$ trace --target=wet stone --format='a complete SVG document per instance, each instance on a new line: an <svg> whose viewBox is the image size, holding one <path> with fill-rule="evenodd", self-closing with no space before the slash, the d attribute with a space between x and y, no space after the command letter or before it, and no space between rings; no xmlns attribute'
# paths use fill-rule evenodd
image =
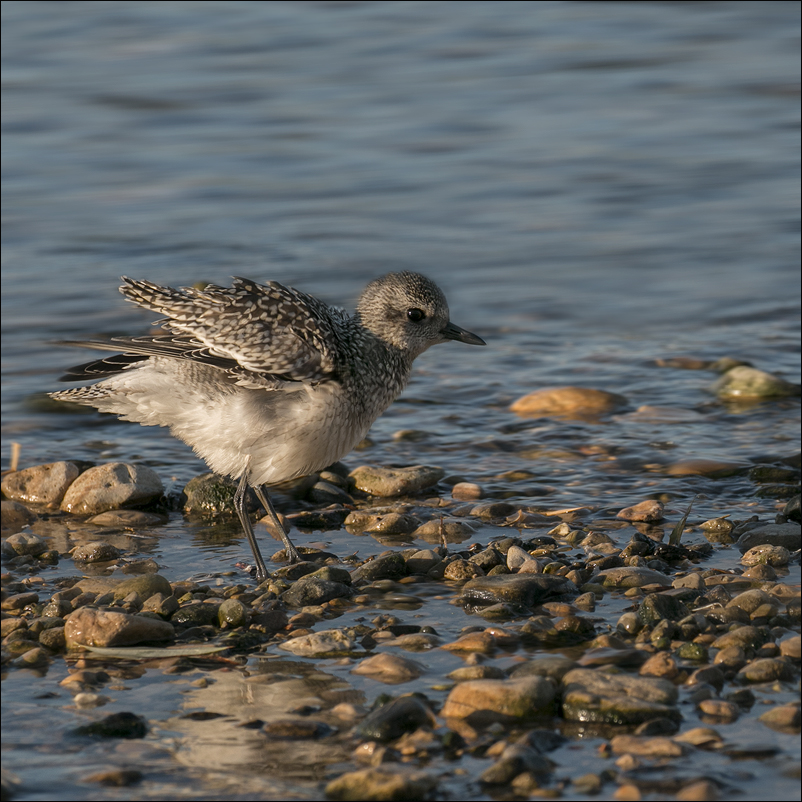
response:
<svg viewBox="0 0 802 802"><path fill-rule="evenodd" d="M537 390L516 400L510 407L511 411L523 417L544 417L553 416L579 419L592 418L617 410L627 405L627 399L621 395L591 388L564 386Z"/></svg>
<svg viewBox="0 0 802 802"><path fill-rule="evenodd" d="M333 800L376 800L376 802L386 802L400 800L421 800L429 798L436 785L436 780L423 771L397 768L392 770L381 768L368 768L346 773L329 782L325 790L326 797Z"/></svg>
<svg viewBox="0 0 802 802"><path fill-rule="evenodd" d="M700 701L699 706L700 712L708 716L733 721L739 717L740 713L740 709L738 705L729 701L718 699L707 699Z"/></svg>
<svg viewBox="0 0 802 802"><path fill-rule="evenodd" d="M478 577L467 582L462 588L461 603L466 604L473 604L477 605L499 603L504 603L529 608L552 599L576 595L576 586L566 578L548 574L510 574L506 575Z"/></svg>
<svg viewBox="0 0 802 802"><path fill-rule="evenodd" d="M579 668L569 672L563 679L564 688L563 712L566 719L580 722L612 724L640 724L657 717L663 717L677 721L681 715L676 707L677 691L673 684L663 679L606 674L597 670Z"/></svg>
<svg viewBox="0 0 802 802"><path fill-rule="evenodd" d="M107 738L114 738L135 739L144 738L148 731L148 727L145 719L129 712L121 712L107 716L99 721L76 728L73 732L77 735Z"/></svg>
<svg viewBox="0 0 802 802"><path fill-rule="evenodd" d="M402 513L395 512L391 512L386 514L374 516L363 525L362 531L372 534L399 535L405 535L413 532L420 526L420 520L414 516Z"/></svg>
<svg viewBox="0 0 802 802"><path fill-rule="evenodd" d="M795 674L793 667L782 659L774 658L762 658L749 663L738 672L737 679L743 682L756 683L774 682L778 680L783 681L793 681Z"/></svg>
<svg viewBox="0 0 802 802"><path fill-rule="evenodd" d="M459 638L455 641L450 643L444 644L441 648L449 651L473 653L490 654L494 652L496 648L496 642L494 637L488 632L469 632Z"/></svg>
<svg viewBox="0 0 802 802"><path fill-rule="evenodd" d="M768 545L781 546L790 551L798 551L802 546L802 527L797 523L790 521L782 524L767 524L746 532L740 536L737 542L737 547L743 554L758 545Z"/></svg>
<svg viewBox="0 0 802 802"><path fill-rule="evenodd" d="M469 561L479 566L483 571L487 572L496 566L503 565L505 561L504 557L493 547L491 546L470 556Z"/></svg>
<svg viewBox="0 0 802 802"><path fill-rule="evenodd" d="M426 670L420 663L400 656L385 653L381 653L364 659L352 669L352 673L367 676L378 681L388 684L399 684L416 679Z"/></svg>
<svg viewBox="0 0 802 802"><path fill-rule="evenodd" d="M156 473L145 466L120 463L109 463L88 469L71 484L60 505L61 510L75 514L94 514L123 507L141 506L160 498L164 492L162 482Z"/></svg>
<svg viewBox="0 0 802 802"><path fill-rule="evenodd" d="M477 565L467 560L459 559L452 560L446 565L444 573L444 579L456 582L466 582L475 578L483 576L483 570Z"/></svg>
<svg viewBox="0 0 802 802"><path fill-rule="evenodd" d="M217 611L218 621L221 626L226 625L232 628L242 626L248 621L248 611L245 605L237 599L226 599L219 607Z"/></svg>
<svg viewBox="0 0 802 802"><path fill-rule="evenodd" d="M623 567L609 569L600 572L593 580L602 582L604 587L623 588L643 587L647 585L657 584L668 588L671 584L671 579L664 574L646 567Z"/></svg>
<svg viewBox="0 0 802 802"><path fill-rule="evenodd" d="M146 574L125 580L113 587L114 600L125 599L131 592L136 593L143 602L158 593L168 596L172 594L172 588L169 582L165 578L158 574Z"/></svg>
<svg viewBox="0 0 802 802"><path fill-rule="evenodd" d="M661 502L649 499L629 507L624 508L617 513L617 517L626 520L636 522L651 522L658 521L663 519L664 506Z"/></svg>
<svg viewBox="0 0 802 802"><path fill-rule="evenodd" d="M441 563L442 560L438 553L430 549L424 549L416 552L406 560L407 568L410 574L425 574L430 570Z"/></svg>
<svg viewBox="0 0 802 802"><path fill-rule="evenodd" d="M95 773L82 778L80 782L93 783L109 787L128 787L137 784L142 781L143 775L141 771L134 769L113 768L108 770Z"/></svg>
<svg viewBox="0 0 802 802"><path fill-rule="evenodd" d="M122 551L106 541L94 541L82 545L73 550L72 557L76 562L84 562L89 563L109 561L117 559L122 553Z"/></svg>
<svg viewBox="0 0 802 802"><path fill-rule="evenodd" d="M576 661L564 656L556 654L542 654L533 659L517 665L511 670L509 675L511 679L517 679L529 676L538 676L550 678L558 682L570 671L578 667Z"/></svg>
<svg viewBox="0 0 802 802"><path fill-rule="evenodd" d="M688 751L682 744L665 737L645 737L622 734L612 738L610 746L614 754L631 754L646 757L661 758L673 758L680 757Z"/></svg>
<svg viewBox="0 0 802 802"><path fill-rule="evenodd" d="M404 733L413 731L422 726L436 726L433 713L420 699L413 695L405 695L391 701L372 711L361 723L356 730L357 737L385 742L401 737Z"/></svg>
<svg viewBox="0 0 802 802"><path fill-rule="evenodd" d="M688 608L674 596L664 593L657 593L646 596L638 610L638 614L642 622L647 625L653 625L662 620L670 620L674 621L683 618L689 614Z"/></svg>
<svg viewBox="0 0 802 802"><path fill-rule="evenodd" d="M482 665L464 666L452 671L448 674L448 678L456 682L464 682L474 680L492 679L497 680L506 678L504 671L497 667L492 665L480 664Z"/></svg>
<svg viewBox="0 0 802 802"><path fill-rule="evenodd" d="M326 481L318 481L311 489L309 495L310 500L319 504L353 504L353 498L344 490L336 485Z"/></svg>
<svg viewBox="0 0 802 802"><path fill-rule="evenodd" d="M760 564L756 564L744 571L743 576L753 580L764 582L769 581L774 582L777 578L777 572L770 565Z"/></svg>
<svg viewBox="0 0 802 802"><path fill-rule="evenodd" d="M62 461L36 466L7 474L2 481L2 493L9 499L20 502L58 506L62 500L68 488L78 478L80 471L77 465L71 462Z"/></svg>
<svg viewBox="0 0 802 802"><path fill-rule="evenodd" d="M775 730L793 732L799 732L801 723L800 710L800 704L797 702L775 707L765 712L759 716L759 720L765 725Z"/></svg>
<svg viewBox="0 0 802 802"><path fill-rule="evenodd" d="M708 476L712 478L724 478L745 472L746 466L742 463L720 460L697 458L682 460L672 463L666 467L665 473L671 476L682 476L697 475Z"/></svg>
<svg viewBox="0 0 802 802"><path fill-rule="evenodd" d="M285 719L269 722L263 726L263 732L271 739L288 741L297 740L315 740L328 736L333 732L332 728L323 722L307 719Z"/></svg>
<svg viewBox="0 0 802 802"><path fill-rule="evenodd" d="M13 594L4 598L2 602L2 610L15 611L22 610L27 607L36 603L39 599L38 593L31 591Z"/></svg>
<svg viewBox="0 0 802 802"><path fill-rule="evenodd" d="M789 658L789 659L798 663L802 657L801 651L802 643L802 639L799 635L795 635L780 643L780 652L782 656Z"/></svg>
<svg viewBox="0 0 802 802"><path fill-rule="evenodd" d="M32 523L37 520L37 516L21 503L15 501L3 500L0 505L2 512L2 526L3 530L16 531L27 525Z"/></svg>
<svg viewBox="0 0 802 802"><path fill-rule="evenodd" d="M39 636L39 641L42 646L55 653L60 653L66 650L66 638L64 625L57 627L52 627L41 632Z"/></svg>
<svg viewBox="0 0 802 802"><path fill-rule="evenodd" d="M750 589L739 594L733 598L727 603L726 608L737 608L742 610L748 614L752 614L756 611L763 605L775 603L775 601L770 595L759 589Z"/></svg>
<svg viewBox="0 0 802 802"><path fill-rule="evenodd" d="M436 518L428 521L417 528L411 535L433 543L440 543L443 535L448 542L461 542L474 534L475 528L467 522L453 518L440 519Z"/></svg>
<svg viewBox="0 0 802 802"><path fill-rule="evenodd" d="M341 630L326 630L296 637L279 644L277 647L301 657L318 657L339 656L359 650L351 637Z"/></svg>
<svg viewBox="0 0 802 802"><path fill-rule="evenodd" d="M441 715L445 718L467 719L472 724L484 724L496 721L504 723L530 719L537 716L551 714L555 697L553 685L548 679L538 676L530 676L513 679L503 680L478 680L461 683L452 689L441 711Z"/></svg>
<svg viewBox="0 0 802 802"><path fill-rule="evenodd" d="M5 542L5 546L13 551L16 555L24 555L37 556L48 550L49 545L47 540L31 532L21 532L8 537Z"/></svg>
<svg viewBox="0 0 802 802"><path fill-rule="evenodd" d="M504 501L487 501L472 507L469 515L488 521L507 518L509 516L518 512L518 507L511 503Z"/></svg>
<svg viewBox="0 0 802 802"><path fill-rule="evenodd" d="M457 482L452 488L451 494L453 499L462 500L474 500L482 498L484 494L482 488L477 484L469 482Z"/></svg>
<svg viewBox="0 0 802 802"><path fill-rule="evenodd" d="M352 578L354 582L361 580L372 582L383 579L397 579L407 575L407 567L403 555L396 553L388 553L379 556L375 559L365 563L353 572Z"/></svg>
<svg viewBox="0 0 802 802"><path fill-rule="evenodd" d="M305 576L298 580L286 591L281 596L282 600L290 607L295 608L322 604L337 598L347 598L351 596L351 588L344 583L327 580L312 576Z"/></svg>
<svg viewBox="0 0 802 802"><path fill-rule="evenodd" d="M208 473L192 478L183 489L183 493L186 498L184 505L184 511L190 514L205 515L218 515L222 513L235 514L233 499L238 485L231 479L212 473ZM257 506L255 494L249 492L246 496L246 507L249 512L256 511Z"/></svg>
<svg viewBox="0 0 802 802"><path fill-rule="evenodd" d="M800 387L781 378L755 368L743 365L735 367L725 373L707 389L721 399L742 400L778 397L798 397L800 393Z"/></svg>
<svg viewBox="0 0 802 802"><path fill-rule="evenodd" d="M486 769L479 777L479 781L486 785L506 785L514 780L520 774L527 772L543 780L547 779L553 770L553 765L549 759L540 754L534 749L523 744L512 744L504 749L497 762Z"/></svg>
<svg viewBox="0 0 802 802"><path fill-rule="evenodd" d="M770 545L766 544L764 545L756 546L745 552L741 560L744 565L752 566L757 565L766 565L774 567L781 567L787 565L790 561L790 552L784 546Z"/></svg>
<svg viewBox="0 0 802 802"><path fill-rule="evenodd" d="M111 510L94 516L88 519L87 522L97 526L112 527L140 528L159 525L167 521L168 517L138 510Z"/></svg>
<svg viewBox="0 0 802 802"><path fill-rule="evenodd" d="M179 605L178 601L174 595L166 595L162 593L154 593L142 603L141 612L151 612L156 614L168 620L179 609Z"/></svg>
<svg viewBox="0 0 802 802"><path fill-rule="evenodd" d="M391 497L414 494L439 482L446 473L440 468L419 465L406 468L386 468L363 465L352 471L349 476L354 482L357 489L374 496Z"/></svg>
<svg viewBox="0 0 802 802"><path fill-rule="evenodd" d="M196 602L180 607L171 617L171 623L183 628L218 624L219 604Z"/></svg>
<svg viewBox="0 0 802 802"><path fill-rule="evenodd" d="M68 648L78 648L84 646L109 647L116 646L127 646L145 642L156 642L174 639L174 628L170 623L153 618L119 612L86 608L80 608L69 615L65 622L65 640Z"/></svg>

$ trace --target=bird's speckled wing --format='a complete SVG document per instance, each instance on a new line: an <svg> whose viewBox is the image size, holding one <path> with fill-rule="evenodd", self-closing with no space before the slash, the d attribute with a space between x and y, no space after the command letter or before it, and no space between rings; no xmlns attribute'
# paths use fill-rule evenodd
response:
<svg viewBox="0 0 802 802"><path fill-rule="evenodd" d="M260 285L243 278L236 278L231 289L210 284L202 290L191 288L174 289L123 277L124 285L119 289L127 299L143 307L165 315L158 323L179 337L137 338L140 354L147 353L144 340L150 340L153 355L170 355L210 363L216 358L233 361L232 372L240 376L244 373L257 374L254 378L280 377L286 380L315 382L337 378L339 330L349 320L345 313L303 293L275 282Z"/></svg>

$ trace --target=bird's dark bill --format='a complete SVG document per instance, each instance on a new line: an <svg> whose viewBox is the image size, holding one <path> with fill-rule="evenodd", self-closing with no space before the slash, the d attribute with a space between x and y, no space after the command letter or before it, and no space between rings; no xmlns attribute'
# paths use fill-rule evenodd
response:
<svg viewBox="0 0 802 802"><path fill-rule="evenodd" d="M486 345L485 341L476 335L450 322L441 331L442 335L448 339L454 340L473 345Z"/></svg>

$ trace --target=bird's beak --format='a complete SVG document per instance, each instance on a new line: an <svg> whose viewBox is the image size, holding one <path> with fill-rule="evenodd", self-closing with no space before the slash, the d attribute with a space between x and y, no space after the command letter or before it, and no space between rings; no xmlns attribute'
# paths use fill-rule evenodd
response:
<svg viewBox="0 0 802 802"><path fill-rule="evenodd" d="M447 339L459 341L471 345L478 345L482 346L486 345L485 341L476 335L450 322L440 331L441 335Z"/></svg>

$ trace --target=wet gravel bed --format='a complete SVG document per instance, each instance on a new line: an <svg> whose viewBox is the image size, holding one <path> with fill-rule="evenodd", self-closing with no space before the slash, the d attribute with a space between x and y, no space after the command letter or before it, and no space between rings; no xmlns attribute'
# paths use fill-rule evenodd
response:
<svg viewBox="0 0 802 802"><path fill-rule="evenodd" d="M234 484L209 475L191 481L179 498L165 498L161 479L145 466L61 462L6 474L3 480L2 660L5 683L26 672L47 683L67 714L56 725L79 753L85 742L102 751L101 765L81 771L75 781L91 788L135 787L139 799L170 793L156 765L115 744L141 742L163 752L161 761L204 771L209 793L280 798L289 789L304 798L359 799L498 798L732 799L766 768L791 783L799 779L800 685L800 495L786 494L772 519L678 516L653 497L608 514L591 506L560 510L515 500L510 475L488 488L430 466L348 468L341 464L275 491L304 561L290 566L274 555L269 579L256 586L248 566L195 580L175 578L142 548L172 519L220 521L230 517ZM136 686L180 682L184 696L167 714L150 707ZM304 539L351 534L367 557L303 546ZM800 470L793 458L760 476L793 489ZM24 795L25 783L7 775L3 794Z"/></svg>

